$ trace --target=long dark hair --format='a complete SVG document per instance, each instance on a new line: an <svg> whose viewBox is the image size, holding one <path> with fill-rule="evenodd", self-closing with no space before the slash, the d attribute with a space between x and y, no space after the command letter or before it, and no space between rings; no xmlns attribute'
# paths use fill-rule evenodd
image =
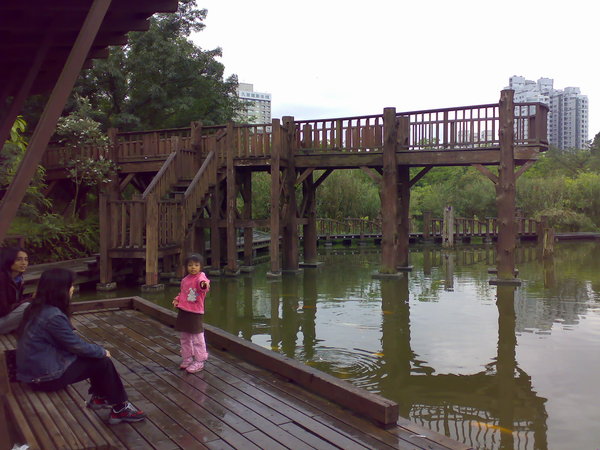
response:
<svg viewBox="0 0 600 450"><path fill-rule="evenodd" d="M12 266L15 262L17 258L19 252L27 253L25 250L19 247L8 247L0 249L0 270L10 272Z"/></svg>
<svg viewBox="0 0 600 450"><path fill-rule="evenodd" d="M39 313L45 305L57 307L68 316L70 315L69 307L70 301L70 289L73 285L75 278L75 273L70 270L62 268L54 268L46 270L41 274L35 296L30 305L26 311L19 327L19 335L23 331L29 321Z"/></svg>

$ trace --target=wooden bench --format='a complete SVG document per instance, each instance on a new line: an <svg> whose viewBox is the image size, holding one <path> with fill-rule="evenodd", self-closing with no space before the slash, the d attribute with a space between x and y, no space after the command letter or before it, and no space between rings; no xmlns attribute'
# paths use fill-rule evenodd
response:
<svg viewBox="0 0 600 450"><path fill-rule="evenodd" d="M10 448L14 444L26 444L32 449L71 449L118 448L123 446L116 443L106 424L99 415L85 406L85 401L73 386L54 392L47 393L34 391L27 386L14 380L14 336L0 335L0 395L2 402L0 417L0 444L2 448Z"/></svg>

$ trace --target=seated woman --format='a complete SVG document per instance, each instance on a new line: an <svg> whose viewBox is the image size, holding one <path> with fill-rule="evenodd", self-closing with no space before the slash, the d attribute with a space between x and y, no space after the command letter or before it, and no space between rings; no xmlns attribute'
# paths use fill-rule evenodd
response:
<svg viewBox="0 0 600 450"><path fill-rule="evenodd" d="M69 316L69 305L74 289L73 284L75 276L73 272L62 268L55 268L44 271L40 278L35 296L25 314L18 330L19 335L16 354L17 380L28 384L33 390L54 391L88 378L91 384L88 392L92 395L87 404L90 409L112 408L108 420L109 424L117 424L121 422L135 422L143 420L147 416L129 402L120 377L113 363L109 352L99 345L85 341L74 332Z"/></svg>
<svg viewBox="0 0 600 450"><path fill-rule="evenodd" d="M28 255L24 250L14 247L1 249L0 256L0 334L7 334L17 329L22 318L24 312L28 305L28 300L24 298L23 291L24 280L23 275L28 266Z"/></svg>

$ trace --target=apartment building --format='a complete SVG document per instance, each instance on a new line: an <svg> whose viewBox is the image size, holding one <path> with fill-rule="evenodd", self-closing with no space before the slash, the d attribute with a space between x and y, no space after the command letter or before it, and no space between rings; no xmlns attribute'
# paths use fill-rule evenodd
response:
<svg viewBox="0 0 600 450"><path fill-rule="evenodd" d="M509 84L507 88L515 91L515 102L540 102L549 106L548 123L548 137L550 145L564 150L584 149L588 144L588 115L589 107L587 95L582 95L578 87L567 87L563 89L555 89L551 78L541 78L536 81L528 80L521 76L515 76L509 77Z"/></svg>
<svg viewBox="0 0 600 450"><path fill-rule="evenodd" d="M254 124L264 124L271 123L271 93L258 92L254 91L253 84L245 83L239 83L237 92L239 97L245 104L245 110L242 115L247 123Z"/></svg>

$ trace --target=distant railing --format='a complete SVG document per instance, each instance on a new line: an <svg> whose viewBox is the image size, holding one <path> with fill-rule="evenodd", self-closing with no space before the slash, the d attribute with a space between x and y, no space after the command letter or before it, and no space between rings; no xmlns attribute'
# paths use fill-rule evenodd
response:
<svg viewBox="0 0 600 450"><path fill-rule="evenodd" d="M484 148L499 149L499 104L481 105L395 113L397 118L404 117L409 120L408 141L404 143L406 151L422 151L475 150ZM346 153L381 152L383 148L384 130L383 119L381 115L373 115L327 119L294 121L293 144L294 151L301 153L320 152L341 152ZM201 127L200 153L206 154L216 148L218 161L226 161L226 152L233 152L234 158L270 157L273 150L273 124L246 125L233 125L233 136L225 137L227 126ZM114 139L115 148L111 153L118 162L137 161L147 159L166 158L175 150L173 137L179 137L179 148L192 149L192 127L139 132L117 132ZM540 103L516 103L515 107L514 128L516 146L536 145L547 146L547 106ZM52 146L47 150L43 163L47 167L55 167L60 165L65 156L60 148Z"/></svg>

